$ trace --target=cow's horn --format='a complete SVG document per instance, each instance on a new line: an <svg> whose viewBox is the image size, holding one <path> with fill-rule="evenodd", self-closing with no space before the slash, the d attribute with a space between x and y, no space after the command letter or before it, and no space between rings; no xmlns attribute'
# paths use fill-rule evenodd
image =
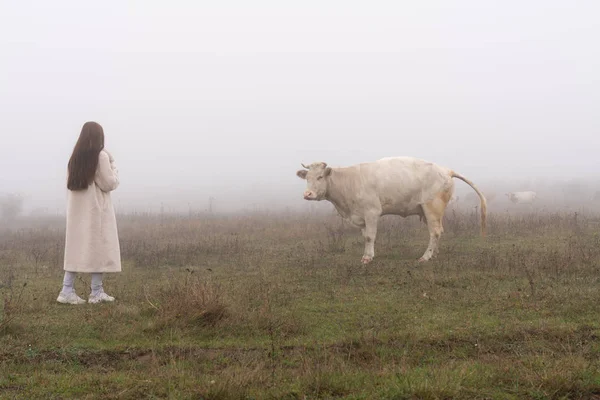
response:
<svg viewBox="0 0 600 400"><path fill-rule="evenodd" d="M302 167L306 168L304 169L309 169L309 167L305 165L302 163L301 162Z"/></svg>

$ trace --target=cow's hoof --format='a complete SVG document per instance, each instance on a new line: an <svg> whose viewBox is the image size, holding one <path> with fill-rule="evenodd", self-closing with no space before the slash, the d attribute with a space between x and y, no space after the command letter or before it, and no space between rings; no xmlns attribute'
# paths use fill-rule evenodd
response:
<svg viewBox="0 0 600 400"><path fill-rule="evenodd" d="M363 256L361 260L362 263L366 265L366 264L370 263L373 259L373 257L367 256Z"/></svg>
<svg viewBox="0 0 600 400"><path fill-rule="evenodd" d="M417 261L420 263L426 262L429 260L423 257L420 257Z"/></svg>

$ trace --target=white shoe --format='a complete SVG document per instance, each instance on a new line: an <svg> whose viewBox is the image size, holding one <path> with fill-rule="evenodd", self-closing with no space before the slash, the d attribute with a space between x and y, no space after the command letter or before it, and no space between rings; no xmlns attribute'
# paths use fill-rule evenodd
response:
<svg viewBox="0 0 600 400"><path fill-rule="evenodd" d="M103 302L111 302L115 300L115 298L106 294L107 293L102 292L101 293L95 296L90 296L88 300L88 303L92 303L93 304Z"/></svg>
<svg viewBox="0 0 600 400"><path fill-rule="evenodd" d="M73 292L66 294L62 292L61 292L57 298L57 302L64 304L85 304L86 302L85 300L81 298L74 292Z"/></svg>

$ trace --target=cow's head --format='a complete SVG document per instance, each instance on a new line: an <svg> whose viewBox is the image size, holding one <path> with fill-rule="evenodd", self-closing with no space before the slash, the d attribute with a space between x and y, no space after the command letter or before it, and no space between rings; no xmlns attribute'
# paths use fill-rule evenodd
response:
<svg viewBox="0 0 600 400"><path fill-rule="evenodd" d="M332 169L323 162L315 163L306 166L303 163L302 166L306 169L297 171L296 175L302 179L307 180L307 187L304 193L304 200L323 200L327 192L327 178L331 173Z"/></svg>

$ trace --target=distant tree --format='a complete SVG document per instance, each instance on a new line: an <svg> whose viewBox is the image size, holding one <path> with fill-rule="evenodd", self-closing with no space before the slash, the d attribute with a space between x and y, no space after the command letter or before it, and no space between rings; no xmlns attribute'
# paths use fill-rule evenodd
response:
<svg viewBox="0 0 600 400"><path fill-rule="evenodd" d="M24 200L23 196L15 194L7 194L0 197L0 214L3 220L11 220L17 217L23 210L23 204Z"/></svg>
<svg viewBox="0 0 600 400"><path fill-rule="evenodd" d="M211 196L209 197L208 208L208 212L212 214L214 212L214 208L215 198Z"/></svg>

